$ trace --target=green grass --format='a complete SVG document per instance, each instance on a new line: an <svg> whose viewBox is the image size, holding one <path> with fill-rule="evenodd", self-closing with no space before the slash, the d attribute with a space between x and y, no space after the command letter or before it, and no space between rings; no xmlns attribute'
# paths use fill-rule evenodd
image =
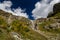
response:
<svg viewBox="0 0 60 40"><path fill-rule="evenodd" d="M52 17L55 17L60 19L60 13L57 13L57 14Z"/></svg>
<svg viewBox="0 0 60 40"><path fill-rule="evenodd" d="M7 23L4 17L2 16L0 16L0 27L6 28L7 27Z"/></svg>
<svg viewBox="0 0 60 40"><path fill-rule="evenodd" d="M39 29L39 30L48 32L55 33L60 33L59 29L46 29L43 27L47 26L45 27L49 28L49 25L57 22L52 19L49 20L44 22L41 22L43 23L38 25Z"/></svg>
<svg viewBox="0 0 60 40"><path fill-rule="evenodd" d="M26 39L35 40L46 40L48 39L38 33L32 30L28 31L30 32L25 32L20 34L24 37L21 38L25 39L28 38Z"/></svg>
<svg viewBox="0 0 60 40"><path fill-rule="evenodd" d="M60 12L59 12L54 15L49 18L59 18L60 20Z"/></svg>
<svg viewBox="0 0 60 40"><path fill-rule="evenodd" d="M27 39L34 40L46 40L48 39L38 33L34 31L30 28L28 28L30 27L26 25L26 22L23 22L19 20L15 20L11 23L12 29L11 27L11 31L14 31L18 33L22 36L22 39L27 40Z"/></svg>
<svg viewBox="0 0 60 40"><path fill-rule="evenodd" d="M4 29L0 28L0 40L12 40L15 39L11 37L13 36L9 36L11 35Z"/></svg>

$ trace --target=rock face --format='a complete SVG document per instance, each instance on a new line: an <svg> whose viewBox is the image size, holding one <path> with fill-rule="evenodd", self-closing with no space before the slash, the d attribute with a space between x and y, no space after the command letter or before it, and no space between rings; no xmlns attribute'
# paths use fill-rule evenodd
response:
<svg viewBox="0 0 60 40"><path fill-rule="evenodd" d="M51 15L48 15L48 18L40 18L36 20L30 20L31 19L25 18L26 17L16 16L11 14L12 13L4 12L4 11L0 10L0 40L60 40L59 36L60 37L60 11L58 11L57 13L54 12L55 14L52 16L53 13ZM58 3L58 7L60 4ZM56 7L54 6L54 10ZM57 5L57 4L56 4ZM58 10L58 9L57 10ZM59 10L60 10L60 9ZM56 11L56 10L55 11Z"/></svg>
<svg viewBox="0 0 60 40"><path fill-rule="evenodd" d="M55 4L53 9L54 13L60 12L60 3L56 3L58 4Z"/></svg>
<svg viewBox="0 0 60 40"><path fill-rule="evenodd" d="M49 17L51 17L56 15L57 13L57 17L58 16L57 12L58 14L60 11L60 3L58 3L54 5L53 8L53 14L51 11L48 16Z"/></svg>

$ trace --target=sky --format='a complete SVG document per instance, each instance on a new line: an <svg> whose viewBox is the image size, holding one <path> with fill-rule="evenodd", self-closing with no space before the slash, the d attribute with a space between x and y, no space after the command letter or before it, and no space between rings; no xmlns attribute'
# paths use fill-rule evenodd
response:
<svg viewBox="0 0 60 40"><path fill-rule="evenodd" d="M21 16L31 19L31 20L41 18L46 18L47 17L49 12L53 12L53 8L54 4L59 3L60 1L60 0L0 0L0 9L5 11L8 12L12 13L12 14L17 16Z"/></svg>

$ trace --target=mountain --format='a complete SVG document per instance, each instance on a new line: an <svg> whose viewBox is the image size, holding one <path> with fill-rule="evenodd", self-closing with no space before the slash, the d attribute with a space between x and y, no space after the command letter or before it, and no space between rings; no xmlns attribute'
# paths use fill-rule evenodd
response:
<svg viewBox="0 0 60 40"><path fill-rule="evenodd" d="M60 10L59 12L60 8L60 3L56 3L58 4L55 4L53 8L53 12L49 13L50 14L46 17L48 18L40 18L35 20L31 20L27 18L20 16L13 15L12 13L9 13L2 10L0 10L0 40L60 40Z"/></svg>
<svg viewBox="0 0 60 40"><path fill-rule="evenodd" d="M58 4L55 4L53 8L53 12L50 12L48 16L46 17L48 18L40 18L36 20L35 21L35 26L36 24L35 28L38 30L40 31L38 32L43 31L41 32L44 36L45 35L46 38L47 36L48 40L60 40L59 36L60 38L60 3L56 3Z"/></svg>
<svg viewBox="0 0 60 40"><path fill-rule="evenodd" d="M54 5L53 8L53 14L51 11L47 17L49 18L50 17L59 17L60 19L60 3L58 3Z"/></svg>
<svg viewBox="0 0 60 40"><path fill-rule="evenodd" d="M37 32L35 31L31 28L32 26L32 22L28 19L24 17L12 15L13 14L0 10L0 40L46 40L48 38L46 38ZM37 36L37 37L36 38L36 36Z"/></svg>

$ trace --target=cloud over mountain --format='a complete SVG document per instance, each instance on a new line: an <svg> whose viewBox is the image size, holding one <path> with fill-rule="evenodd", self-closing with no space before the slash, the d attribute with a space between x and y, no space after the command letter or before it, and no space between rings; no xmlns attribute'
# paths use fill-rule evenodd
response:
<svg viewBox="0 0 60 40"><path fill-rule="evenodd" d="M13 5L11 1L2 1L4 2L0 2L0 9L4 11L12 13L13 15L22 16L28 18L28 17L27 13L23 12L26 10L22 10L19 6L17 9L12 8L14 9L11 9L12 4ZM12 10L13 10L13 11L12 12Z"/></svg>
<svg viewBox="0 0 60 40"><path fill-rule="evenodd" d="M43 17L41 18L46 18L47 17L49 12L53 12L53 8L54 4L58 3L59 1L60 3L60 0L41 0L41 1L36 3L35 6L35 7L32 11L33 15L32 15L35 19L39 18Z"/></svg>

